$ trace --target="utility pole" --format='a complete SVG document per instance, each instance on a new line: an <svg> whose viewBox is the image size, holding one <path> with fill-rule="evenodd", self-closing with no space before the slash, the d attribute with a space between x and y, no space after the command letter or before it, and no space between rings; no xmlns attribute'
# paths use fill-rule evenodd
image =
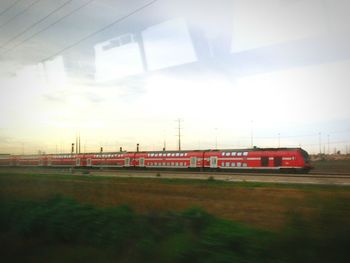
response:
<svg viewBox="0 0 350 263"><path fill-rule="evenodd" d="M215 130L215 149L218 149L217 144L217 132L218 128L213 129Z"/></svg>
<svg viewBox="0 0 350 263"><path fill-rule="evenodd" d="M167 131L163 130L163 151L166 151L166 132Z"/></svg>
<svg viewBox="0 0 350 263"><path fill-rule="evenodd" d="M79 141L79 148L78 152L80 155L81 151L81 142L80 137L80 133L79 131L79 136L78 141L79 139L78 143Z"/></svg>
<svg viewBox="0 0 350 263"><path fill-rule="evenodd" d="M251 148L253 148L253 120L251 120Z"/></svg>
<svg viewBox="0 0 350 263"><path fill-rule="evenodd" d="M75 151L77 155L78 153L78 136L76 132L76 138L75 147Z"/></svg>
<svg viewBox="0 0 350 263"><path fill-rule="evenodd" d="M280 148L280 133L278 133L278 148Z"/></svg>
<svg viewBox="0 0 350 263"><path fill-rule="evenodd" d="M177 120L178 124L178 129L177 127L178 131L178 136L177 134L178 138L178 150L181 151L181 124L182 120L180 118Z"/></svg>
<svg viewBox="0 0 350 263"><path fill-rule="evenodd" d="M329 134L327 135L328 145L327 153L329 156L330 152L330 135Z"/></svg>
<svg viewBox="0 0 350 263"><path fill-rule="evenodd" d="M318 133L319 137L319 154L323 153L322 152L321 143L321 132Z"/></svg>

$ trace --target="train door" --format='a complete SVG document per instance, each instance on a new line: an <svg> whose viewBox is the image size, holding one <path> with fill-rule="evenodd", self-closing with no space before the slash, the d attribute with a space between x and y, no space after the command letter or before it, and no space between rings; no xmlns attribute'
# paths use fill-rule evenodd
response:
<svg viewBox="0 0 350 263"><path fill-rule="evenodd" d="M130 158L125 158L125 166L128 167L130 166Z"/></svg>
<svg viewBox="0 0 350 263"><path fill-rule="evenodd" d="M91 159L92 158L88 158L87 161L87 166L91 166L91 162L92 164Z"/></svg>
<svg viewBox="0 0 350 263"><path fill-rule="evenodd" d="M218 158L217 156L214 156L210 157L210 168L217 168Z"/></svg>
<svg viewBox="0 0 350 263"><path fill-rule="evenodd" d="M274 157L274 165L275 167L279 167L282 166L282 157Z"/></svg>
<svg viewBox="0 0 350 263"><path fill-rule="evenodd" d="M261 166L266 167L269 165L269 157L261 157Z"/></svg>
<svg viewBox="0 0 350 263"><path fill-rule="evenodd" d="M191 157L190 160L190 166L191 168L195 168L197 163L197 157Z"/></svg>
<svg viewBox="0 0 350 263"><path fill-rule="evenodd" d="M77 158L76 161L76 166L80 166L80 158Z"/></svg>
<svg viewBox="0 0 350 263"><path fill-rule="evenodd" d="M139 161L139 167L144 167L145 165L144 164L144 160L145 162L144 158L140 158Z"/></svg>

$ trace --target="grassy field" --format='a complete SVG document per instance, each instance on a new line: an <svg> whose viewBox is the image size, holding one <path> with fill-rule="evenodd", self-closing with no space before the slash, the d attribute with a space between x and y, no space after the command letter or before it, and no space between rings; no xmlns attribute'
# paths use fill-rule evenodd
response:
<svg viewBox="0 0 350 263"><path fill-rule="evenodd" d="M32 259L32 262L113 262L117 258L119 262L301 262L348 262L349 257L343 254L350 241L350 187L272 184L260 183L232 183L209 180L208 181L129 178L108 178L88 176L18 174L0 173L1 227L0 247L10 259L14 256L20 263Z"/></svg>
<svg viewBox="0 0 350 263"><path fill-rule="evenodd" d="M345 173L350 173L350 160L317 160L319 161L315 161L312 163L314 167L315 167L313 171L318 172L330 172L336 173L334 172Z"/></svg>
<svg viewBox="0 0 350 263"><path fill-rule="evenodd" d="M350 198L350 187L297 185L256 183L232 183L217 181L178 180L174 179L116 178L86 176L18 174L0 174L0 196L2 200L10 199L41 200L49 198L54 194L60 194L74 199L82 203L92 204L100 207L104 207L127 204L140 213L156 212L169 210L174 211L181 211L194 207L200 207L214 215L226 219L238 221L256 227L274 229L282 227L289 213L297 212L310 213L317 212L319 206L328 200Z"/></svg>

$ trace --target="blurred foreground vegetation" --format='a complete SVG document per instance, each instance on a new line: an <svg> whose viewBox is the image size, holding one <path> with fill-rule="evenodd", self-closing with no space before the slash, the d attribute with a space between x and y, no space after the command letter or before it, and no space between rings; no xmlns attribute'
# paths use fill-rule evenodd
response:
<svg viewBox="0 0 350 263"><path fill-rule="evenodd" d="M331 199L326 203L320 204L320 213L305 217L295 213L289 216L290 220L283 229L275 232L255 229L235 222L221 219L213 216L198 207L181 212L137 213L127 206L121 206L102 208L80 203L72 199L61 196L55 196L41 201L6 200L0 201L0 237L1 257L3 262L192 262L250 262L350 262L350 255L347 251L350 244L350 231L349 214L349 205L347 200Z"/></svg>

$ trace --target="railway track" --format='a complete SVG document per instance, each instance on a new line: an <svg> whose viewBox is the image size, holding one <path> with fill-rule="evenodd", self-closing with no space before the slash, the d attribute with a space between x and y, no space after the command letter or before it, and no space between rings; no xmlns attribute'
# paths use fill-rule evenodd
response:
<svg viewBox="0 0 350 263"><path fill-rule="evenodd" d="M224 172L222 171L218 172L196 171L157 170L121 169L72 169L52 168L48 169L38 168L11 168L5 170L15 172L50 174L65 174L70 173L77 176L88 175L104 176L127 177L132 177L155 178L160 177L164 178L199 179L206 179L210 178L229 181L243 181L266 182L306 183L335 184L350 184L350 173L339 173L335 172L331 173L325 172L313 172L306 174L293 174L271 173L258 173ZM4 170L0 168L0 172Z"/></svg>
<svg viewBox="0 0 350 263"><path fill-rule="evenodd" d="M137 174L156 174L154 173L164 174L195 175L199 174L202 175L206 175L210 176L215 175L240 176L265 176L286 177L310 178L350 178L350 173L333 173L323 172L299 174L271 173L256 173L248 172L250 173L238 172L214 172L192 171L182 171L150 170L125 170L103 169L99 170L93 169L86 170L80 170L78 171L101 172L121 173L125 172L129 173L130 172Z"/></svg>

